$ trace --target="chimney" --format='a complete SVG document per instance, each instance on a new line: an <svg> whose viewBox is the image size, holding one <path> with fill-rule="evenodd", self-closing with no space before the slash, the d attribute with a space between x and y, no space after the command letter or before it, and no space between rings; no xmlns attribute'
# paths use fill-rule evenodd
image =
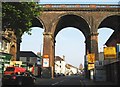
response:
<svg viewBox="0 0 120 87"><path fill-rule="evenodd" d="M65 62L65 56L63 54L63 59Z"/></svg>

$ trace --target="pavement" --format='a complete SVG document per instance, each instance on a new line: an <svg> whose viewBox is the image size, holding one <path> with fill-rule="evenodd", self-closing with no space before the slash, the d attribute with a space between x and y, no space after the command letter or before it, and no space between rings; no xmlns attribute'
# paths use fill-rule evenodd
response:
<svg viewBox="0 0 120 87"><path fill-rule="evenodd" d="M84 87L95 86L95 87L97 86L101 86L104 87L102 86L114 87L118 87L118 85L112 82L102 81L96 81L89 79L87 79L83 78L82 80L82 84Z"/></svg>

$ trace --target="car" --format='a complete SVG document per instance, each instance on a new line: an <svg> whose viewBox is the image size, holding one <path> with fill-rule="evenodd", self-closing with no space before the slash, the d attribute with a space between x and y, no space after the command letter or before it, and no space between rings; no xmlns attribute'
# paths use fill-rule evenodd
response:
<svg viewBox="0 0 120 87"><path fill-rule="evenodd" d="M18 73L26 72L26 69L22 67L10 66L9 67L8 66L4 72L4 75L9 75L13 74Z"/></svg>
<svg viewBox="0 0 120 87"><path fill-rule="evenodd" d="M4 75L2 78L2 83L3 87L5 85L34 85L36 80L36 77L32 74L29 72L24 72L20 74L19 73L8 75Z"/></svg>

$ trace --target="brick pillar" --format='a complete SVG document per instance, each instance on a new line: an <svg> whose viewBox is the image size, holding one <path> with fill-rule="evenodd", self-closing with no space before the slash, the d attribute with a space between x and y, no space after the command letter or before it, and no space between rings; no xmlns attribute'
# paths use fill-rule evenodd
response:
<svg viewBox="0 0 120 87"><path fill-rule="evenodd" d="M90 39L91 38L87 37L85 42L86 46L85 45L86 49L85 57L84 61L85 71L85 77L89 79L90 79L90 74L88 68L88 67L87 54L91 53L90 52L90 47L91 49L90 45L91 47Z"/></svg>
<svg viewBox="0 0 120 87"><path fill-rule="evenodd" d="M90 51L91 53L95 53L95 60L99 60L98 55L98 33L96 32L92 32L90 36L90 40L91 44L90 42L91 46L89 47L91 47Z"/></svg>
<svg viewBox="0 0 120 87"><path fill-rule="evenodd" d="M51 72L50 70L52 79L54 75L54 54L55 56L54 51L54 40L51 32L45 32L43 33L44 37L43 50L43 59L45 55L47 55L49 59L49 67L51 68Z"/></svg>
<svg viewBox="0 0 120 87"><path fill-rule="evenodd" d="M94 32L92 33L87 37L85 42L86 44L86 55L90 53L95 53L95 60L98 60L98 33L95 32L94 34ZM88 69L88 64L87 66L88 62L86 60L88 59L85 59L85 66L86 78L89 78L90 80L90 71ZM86 57L85 56L85 58L86 58ZM95 69L95 68L94 67L94 69Z"/></svg>

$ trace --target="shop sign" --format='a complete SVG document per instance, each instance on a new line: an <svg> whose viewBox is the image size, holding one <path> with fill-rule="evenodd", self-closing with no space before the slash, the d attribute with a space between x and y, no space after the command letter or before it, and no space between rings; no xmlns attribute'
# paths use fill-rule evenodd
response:
<svg viewBox="0 0 120 87"><path fill-rule="evenodd" d="M94 64L88 64L88 70L94 69L95 65L94 67Z"/></svg>
<svg viewBox="0 0 120 87"><path fill-rule="evenodd" d="M112 58L116 58L116 48L114 47L104 47L104 58L106 59L109 58L107 59Z"/></svg>
<svg viewBox="0 0 120 87"><path fill-rule="evenodd" d="M87 55L88 61L88 63L94 63L95 61L95 53L91 53Z"/></svg>

